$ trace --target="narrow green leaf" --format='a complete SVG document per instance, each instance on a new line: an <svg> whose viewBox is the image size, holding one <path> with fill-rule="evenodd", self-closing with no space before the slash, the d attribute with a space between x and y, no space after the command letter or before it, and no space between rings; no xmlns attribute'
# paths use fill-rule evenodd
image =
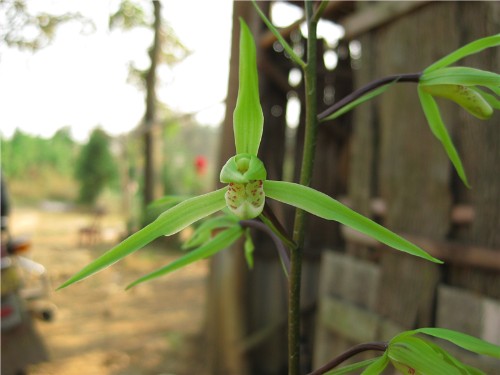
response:
<svg viewBox="0 0 500 375"><path fill-rule="evenodd" d="M288 182L268 180L264 182L264 190L267 197L299 208L319 217L329 220L333 220L350 227L371 237L393 248L430 261L438 263L442 263L441 261L433 257L420 248L384 227L347 207L329 196L306 186Z"/></svg>
<svg viewBox="0 0 500 375"><path fill-rule="evenodd" d="M126 289L129 289L141 283L154 279L172 272L199 260L209 257L222 250L228 247L238 239L244 231L239 225L225 230L214 237L213 239L202 246L190 252L178 259L159 269L140 278L128 285Z"/></svg>
<svg viewBox="0 0 500 375"><path fill-rule="evenodd" d="M472 86L478 85L483 86L500 86L500 74L468 67L450 67L448 68L444 68L434 71L423 73L419 80L419 85L459 84L457 85Z"/></svg>
<svg viewBox="0 0 500 375"><path fill-rule="evenodd" d="M442 120L437 104L431 95L425 92L418 86L418 93L423 110L431 130L436 137L442 144L448 156L459 176L466 186L470 187L460 158L453 144L446 128Z"/></svg>
<svg viewBox="0 0 500 375"><path fill-rule="evenodd" d="M320 121L333 120L350 111L354 108L363 103L370 100L375 97L383 93L389 89L393 84L397 82L396 80L388 84L381 86L374 90L362 96L354 101L334 112L325 118Z"/></svg>
<svg viewBox="0 0 500 375"><path fill-rule="evenodd" d="M261 18L266 25L273 34L281 44L285 50L289 55L294 62L302 68L305 68L306 64L295 52L293 49L283 37L279 31L275 27L262 11L255 0L252 0L254 7Z"/></svg>
<svg viewBox="0 0 500 375"><path fill-rule="evenodd" d="M362 375L378 375L382 373L385 369L389 363L389 359L386 352L384 355L380 357L366 368L362 373Z"/></svg>
<svg viewBox="0 0 500 375"><path fill-rule="evenodd" d="M372 358L370 359L354 363L343 367L338 369L334 369L324 374L326 375L341 375L348 374L356 370L358 370L368 366L380 359L378 358Z"/></svg>
<svg viewBox="0 0 500 375"><path fill-rule="evenodd" d="M475 353L490 356L496 358L500 358L500 346L493 344L472 336L459 332L441 328L420 328L413 331L417 333L421 333L449 341L458 346Z"/></svg>
<svg viewBox="0 0 500 375"><path fill-rule="evenodd" d="M258 75L257 68L255 44L251 33L248 27L244 21L240 19L241 28L240 39L239 78L239 86L237 102L233 115L233 120L235 143L237 154L246 154L257 155L261 140L263 128L264 119L259 97Z"/></svg>
<svg viewBox="0 0 500 375"><path fill-rule="evenodd" d="M139 231L133 234L122 242L96 259L74 275L68 280L57 289L61 289L85 278L113 264L157 238L163 235L168 236L178 232L195 222L225 207L225 203L224 194L228 188L223 188L216 191L203 195L189 199L173 207L162 214L153 222Z"/></svg>
<svg viewBox="0 0 500 375"><path fill-rule="evenodd" d="M479 52L485 49L492 47L499 46L500 44L500 34L485 37L474 41L466 45L451 53L432 64L426 68L424 72L431 72L449 65L454 63L459 60L465 57Z"/></svg>

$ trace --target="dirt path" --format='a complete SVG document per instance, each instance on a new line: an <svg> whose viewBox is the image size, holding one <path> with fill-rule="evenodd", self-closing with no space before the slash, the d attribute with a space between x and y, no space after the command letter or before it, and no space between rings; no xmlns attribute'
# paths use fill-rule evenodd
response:
<svg viewBox="0 0 500 375"><path fill-rule="evenodd" d="M37 375L91 375L118 374L122 375L197 374L206 374L202 348L201 335L205 302L205 281L207 273L207 263L200 262L161 279L137 287L125 293L124 288L129 282L177 257L179 252L163 250L162 245L144 249L119 263L82 282L61 291L52 293L51 300L57 307L55 319L51 323L37 322L36 326L49 351L51 361L32 367L28 374ZM32 210L16 210L11 220L14 234L31 234L33 244L31 258L41 263L47 268L53 287L57 286L84 265L110 247L123 230L120 219L109 215L103 219L104 242L94 247L82 247L78 245L78 229L88 223L89 218L78 214L65 212L44 212Z"/></svg>

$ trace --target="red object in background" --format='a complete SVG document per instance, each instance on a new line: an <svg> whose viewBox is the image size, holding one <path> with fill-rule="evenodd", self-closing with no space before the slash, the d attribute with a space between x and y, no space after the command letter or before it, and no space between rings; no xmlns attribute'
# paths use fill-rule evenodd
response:
<svg viewBox="0 0 500 375"><path fill-rule="evenodd" d="M195 166L197 174L200 175L200 176L205 174L206 173L207 161L205 157L201 155L198 155L195 159Z"/></svg>

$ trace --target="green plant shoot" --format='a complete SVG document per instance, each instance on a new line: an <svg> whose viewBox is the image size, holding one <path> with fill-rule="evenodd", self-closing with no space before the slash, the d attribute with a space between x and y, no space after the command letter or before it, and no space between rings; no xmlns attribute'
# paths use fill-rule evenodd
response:
<svg viewBox="0 0 500 375"><path fill-rule="evenodd" d="M438 328L422 328L404 332L394 337L389 343L386 350L382 356L369 360L356 363L328 372L329 375L347 374L365 367L362 375L377 375L382 373L390 363L401 373L406 374L423 375L427 374L468 375L486 375L478 369L463 363L424 336L429 336L447 341L461 348L474 353L500 359L500 350L499 346L465 334L448 329Z"/></svg>

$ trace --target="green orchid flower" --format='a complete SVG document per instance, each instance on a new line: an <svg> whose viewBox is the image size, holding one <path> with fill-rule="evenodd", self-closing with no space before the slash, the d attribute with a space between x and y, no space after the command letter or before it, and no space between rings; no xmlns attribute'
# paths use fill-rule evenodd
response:
<svg viewBox="0 0 500 375"><path fill-rule="evenodd" d="M441 117L437 104L434 97L441 97L455 102L475 117L484 120L491 117L495 109L500 109L500 75L495 73L467 67L450 67L449 65L465 57L479 52L487 48L500 46L500 34L491 36L480 39L468 44L439 60L424 70L419 80L418 89L418 94L425 116L434 135L442 144L444 148L462 181L469 186L465 172L460 159Z"/></svg>
<svg viewBox="0 0 500 375"><path fill-rule="evenodd" d="M233 120L235 142L237 154L228 160L221 171L220 180L228 186L213 192L184 200L163 212L156 220L132 235L85 267L60 286L61 289L87 277L109 266L141 248L158 237L172 235L200 220L221 210L228 210L238 219L212 219L197 235L190 244L198 247L170 264L133 282L129 287L168 273L193 262L210 256L232 244L242 236L247 235L246 248L247 258L251 264L252 243L248 240L249 234L240 221L258 218L268 225L269 221L262 213L267 198L291 205L327 220L333 220L353 228L395 249L438 263L442 263L417 246L369 219L359 214L327 195L308 187L293 183L268 180L264 165L257 155L261 140L264 120L259 98L255 43L247 25L241 19L239 81L239 92ZM213 238L212 233L216 228L218 232Z"/></svg>
<svg viewBox="0 0 500 375"><path fill-rule="evenodd" d="M373 82L360 89L336 103L318 116L320 121L326 121L335 119L362 104L385 92L397 82L418 82L417 90L422 108L430 128L435 137L441 142L449 158L462 181L469 186L463 166L446 127L441 117L438 106L434 98L439 97L453 101L474 116L482 120L489 119L493 114L495 109L500 109L500 75L496 73L467 67L454 67L450 65L467 56L478 53L488 48L500 46L500 34L479 39L464 46L446 56L429 66L421 73L394 75Z"/></svg>

